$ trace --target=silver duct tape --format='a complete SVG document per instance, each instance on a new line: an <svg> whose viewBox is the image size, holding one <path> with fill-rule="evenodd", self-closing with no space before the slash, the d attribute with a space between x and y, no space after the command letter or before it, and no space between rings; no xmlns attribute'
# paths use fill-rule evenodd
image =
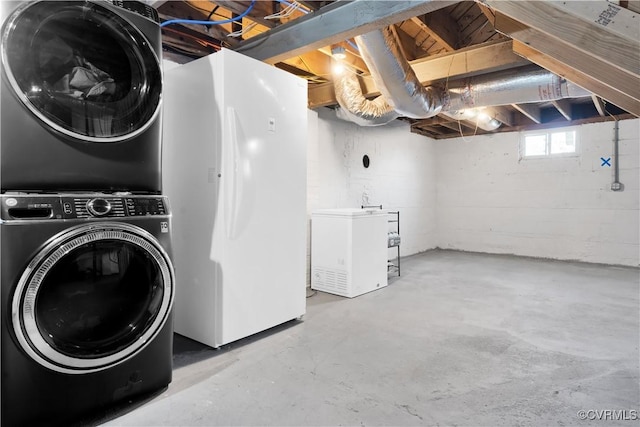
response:
<svg viewBox="0 0 640 427"><path fill-rule="evenodd" d="M524 103L551 101L571 97L579 97L590 96L588 92L578 86L569 83L560 77L544 69L525 67L496 73L486 76L480 76L458 81L450 82L447 92L447 97L443 111L454 111L471 108Z"/></svg>
<svg viewBox="0 0 640 427"><path fill-rule="evenodd" d="M377 87L382 94L399 114L411 118L426 118L436 116L440 111L443 104L443 92L437 87L424 87L419 81L410 65L402 53L390 26L383 29L374 31L355 37L361 55L368 68Z"/></svg>
<svg viewBox="0 0 640 427"><path fill-rule="evenodd" d="M375 126L384 125L400 116L386 101L382 95L372 100L365 99L357 77L354 73L345 70L342 74L334 77L334 88L337 102L341 106L336 111L337 117L343 120L350 121L362 126Z"/></svg>

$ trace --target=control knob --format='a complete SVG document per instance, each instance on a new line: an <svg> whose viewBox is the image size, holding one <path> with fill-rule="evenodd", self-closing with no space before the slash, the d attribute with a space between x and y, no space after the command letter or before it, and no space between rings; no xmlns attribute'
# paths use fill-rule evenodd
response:
<svg viewBox="0 0 640 427"><path fill-rule="evenodd" d="M101 198L94 198L87 202L87 209L90 214L95 217L101 217L107 215L111 211L112 207L109 201L105 199Z"/></svg>

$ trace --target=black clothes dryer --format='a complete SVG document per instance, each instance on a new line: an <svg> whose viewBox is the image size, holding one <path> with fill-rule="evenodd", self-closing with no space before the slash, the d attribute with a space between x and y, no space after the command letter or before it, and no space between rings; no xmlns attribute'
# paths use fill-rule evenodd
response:
<svg viewBox="0 0 640 427"><path fill-rule="evenodd" d="M70 426L87 419L99 419L107 414L114 418L114 407L123 411L137 402L136 398L159 392L170 383L172 375L172 304L174 296L174 273L170 258L170 219L166 198L158 196L104 196L99 194L47 195L7 194L0 196L1 284L1 426Z"/></svg>
<svg viewBox="0 0 640 427"><path fill-rule="evenodd" d="M161 95L162 91L161 56L161 34L156 10L138 1L96 0L92 1L50 1L0 2L0 16L2 20L1 85L0 184L2 191L119 191L161 193Z"/></svg>

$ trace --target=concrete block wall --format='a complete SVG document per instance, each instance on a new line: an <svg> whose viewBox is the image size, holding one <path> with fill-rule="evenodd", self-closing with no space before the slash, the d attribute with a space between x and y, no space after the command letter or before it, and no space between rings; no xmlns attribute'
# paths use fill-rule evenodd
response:
<svg viewBox="0 0 640 427"><path fill-rule="evenodd" d="M308 165L308 213L320 208L358 207L363 204L382 204L387 209L401 211L402 238L401 253L405 256L437 247L463 250L636 266L640 264L639 236L640 154L640 119L620 121L620 170L624 192L611 192L611 169L601 166L600 157L610 157L612 153L613 122L579 126L580 155L575 157L529 160L519 160L519 132L437 141L410 133L407 123L398 121L382 127L364 128L338 120L330 108L309 111ZM362 157L365 153L371 158L371 166L366 170L362 165ZM166 59L163 63L165 69L179 65Z"/></svg>
<svg viewBox="0 0 640 427"><path fill-rule="evenodd" d="M520 133L507 133L439 141L437 147L438 172L437 187L438 247L492 253L504 253L528 256L634 266L640 263L639 241L640 149L640 119L619 121L620 181L625 185L624 192L611 191L612 168L602 165L601 157L612 157L613 122L590 124L577 127L579 142L579 156L523 160L519 159Z"/></svg>
<svg viewBox="0 0 640 427"><path fill-rule="evenodd" d="M401 217L402 236L401 255L404 256L435 248L437 244L436 217L436 141L411 133L408 124L398 121L382 127L361 127L351 123L338 120L331 109L321 109L309 112L308 169L308 215L316 209L339 208L358 208L362 205L383 205L384 210L399 210ZM362 161L364 154L370 157L370 168L364 168Z"/></svg>

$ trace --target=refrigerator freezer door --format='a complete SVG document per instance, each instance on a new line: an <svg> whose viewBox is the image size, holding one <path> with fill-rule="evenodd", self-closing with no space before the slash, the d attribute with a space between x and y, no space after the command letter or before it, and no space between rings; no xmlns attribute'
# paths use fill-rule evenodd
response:
<svg viewBox="0 0 640 427"><path fill-rule="evenodd" d="M283 71L235 52L223 50L166 72L165 119L163 158L163 186L173 205L174 245L176 276L175 331L210 346L216 347L256 333L301 316L305 313L306 261L306 180L307 90L305 81Z"/></svg>
<svg viewBox="0 0 640 427"><path fill-rule="evenodd" d="M218 224L213 230L210 259L219 267L217 278L220 297L216 304L220 325L216 346L228 343L301 316L305 313L306 261L306 175L307 95L306 82L290 74L232 51L224 50L218 53L222 65L223 83L216 86L217 94L223 94L218 110L225 115L221 146L222 163L220 193L218 197Z"/></svg>

